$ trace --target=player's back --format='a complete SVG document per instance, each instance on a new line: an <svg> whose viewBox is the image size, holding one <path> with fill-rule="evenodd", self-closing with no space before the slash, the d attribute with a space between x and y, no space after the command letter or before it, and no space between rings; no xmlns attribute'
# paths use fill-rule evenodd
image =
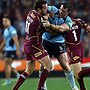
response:
<svg viewBox="0 0 90 90"><path fill-rule="evenodd" d="M82 28L83 25L81 21L75 19L71 19L73 20L73 25L71 29L71 31L67 32L65 36L66 43L67 47L67 51L70 58L71 58L70 63L70 64L74 64L81 61L79 60L82 60L83 56L83 49L81 43L80 44L80 39Z"/></svg>
<svg viewBox="0 0 90 90"><path fill-rule="evenodd" d="M25 43L41 43L42 39L41 41L41 37L44 27L42 25L40 19L41 21L41 16L34 10L33 10L29 12L27 16L25 29L26 33L26 38Z"/></svg>
<svg viewBox="0 0 90 90"><path fill-rule="evenodd" d="M69 44L78 45L80 42L80 38L82 27L81 22L75 19L71 19L73 20L73 25L71 29L71 31L67 32L65 35L65 39L67 44Z"/></svg>

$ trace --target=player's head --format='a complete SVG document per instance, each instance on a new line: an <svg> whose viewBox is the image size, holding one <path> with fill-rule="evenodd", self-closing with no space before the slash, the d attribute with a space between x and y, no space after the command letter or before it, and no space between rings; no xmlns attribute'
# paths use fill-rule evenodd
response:
<svg viewBox="0 0 90 90"><path fill-rule="evenodd" d="M39 12L41 15L46 15L47 13L47 1L45 0L36 0L34 4L34 6L35 10Z"/></svg>
<svg viewBox="0 0 90 90"><path fill-rule="evenodd" d="M72 7L70 3L63 3L60 7L60 13L61 17L65 17L66 16L71 12L72 8Z"/></svg>
<svg viewBox="0 0 90 90"><path fill-rule="evenodd" d="M53 18L55 14L57 14L59 10L60 9L58 9L54 6L48 6L48 12L50 17Z"/></svg>
<svg viewBox="0 0 90 90"><path fill-rule="evenodd" d="M9 27L11 24L10 17L8 16L3 16L3 19L2 19L4 27Z"/></svg>

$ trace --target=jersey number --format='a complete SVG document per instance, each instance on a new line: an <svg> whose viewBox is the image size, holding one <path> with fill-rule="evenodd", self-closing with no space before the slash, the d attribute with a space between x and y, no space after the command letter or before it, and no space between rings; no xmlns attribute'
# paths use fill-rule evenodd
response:
<svg viewBox="0 0 90 90"><path fill-rule="evenodd" d="M29 28L31 23L33 23L33 19L31 17L27 16L26 24L25 29L26 33L29 34Z"/></svg>
<svg viewBox="0 0 90 90"><path fill-rule="evenodd" d="M75 41L77 41L77 36L75 31L71 32L73 33Z"/></svg>
<svg viewBox="0 0 90 90"><path fill-rule="evenodd" d="M29 33L29 29L30 23L31 22L27 21L26 22L25 30L28 35Z"/></svg>

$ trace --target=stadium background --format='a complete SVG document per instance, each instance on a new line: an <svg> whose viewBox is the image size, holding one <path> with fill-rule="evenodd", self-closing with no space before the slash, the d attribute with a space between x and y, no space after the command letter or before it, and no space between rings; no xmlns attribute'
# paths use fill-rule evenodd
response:
<svg viewBox="0 0 90 90"><path fill-rule="evenodd" d="M35 0L0 0L0 43L2 42L3 38L3 28L4 30L2 23L2 19L3 15L7 15L10 16L12 23L17 30L19 38L20 48L22 55L20 58L13 63L13 66L17 68L17 70L21 72L25 70L25 58L23 50L23 44L25 36L25 30L24 32L25 22L26 16L29 11L33 9L33 4ZM90 24L90 0L68 0L72 3L73 7L72 14L71 12L71 17L76 18L80 18L82 19L89 24ZM83 46L84 46L84 59L82 65L84 67L90 67L90 34L86 34L88 33L83 31L85 30L83 30L81 38ZM52 61L53 59L53 64L55 65L53 73L51 73L51 76L55 75L57 76L61 76L59 75L63 76L63 74L62 73L58 73L59 70L62 70L60 66L58 64L57 60L53 58ZM0 53L0 78L1 78L5 77L4 72L4 68L3 53ZM64 2L69 1L67 0L47 0L49 5L54 5L59 8L60 4ZM38 76L36 72L38 72L39 68L39 64L37 62L34 74L31 75L34 76ZM13 78L13 75L12 76Z"/></svg>

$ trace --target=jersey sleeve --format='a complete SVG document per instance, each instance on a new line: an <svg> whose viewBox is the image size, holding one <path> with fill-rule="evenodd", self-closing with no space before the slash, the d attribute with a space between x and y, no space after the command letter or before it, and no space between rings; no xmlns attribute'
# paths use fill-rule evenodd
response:
<svg viewBox="0 0 90 90"><path fill-rule="evenodd" d="M86 22L80 19L77 19L80 23L83 29L86 29L88 25L89 24L84 23Z"/></svg>
<svg viewBox="0 0 90 90"><path fill-rule="evenodd" d="M70 28L72 27L73 23L73 22L69 16L67 16L65 22Z"/></svg>
<svg viewBox="0 0 90 90"><path fill-rule="evenodd" d="M16 34L17 36L17 32L15 28L13 27L11 28L10 29L10 33L13 38Z"/></svg>
<svg viewBox="0 0 90 90"><path fill-rule="evenodd" d="M27 16L25 28L25 32L28 34L31 34L35 32L36 30L37 32L38 27L39 29L40 23L41 22L39 17L36 13L32 12L27 15Z"/></svg>

